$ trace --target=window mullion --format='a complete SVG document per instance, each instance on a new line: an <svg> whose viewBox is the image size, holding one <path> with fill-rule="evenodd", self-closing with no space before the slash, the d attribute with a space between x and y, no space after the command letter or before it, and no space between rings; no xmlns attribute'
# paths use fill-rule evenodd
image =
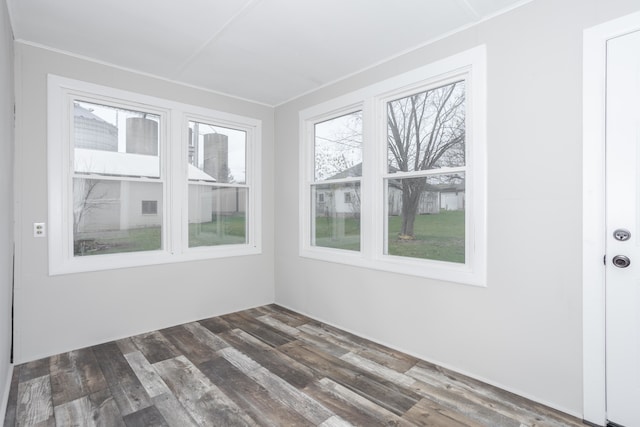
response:
<svg viewBox="0 0 640 427"><path fill-rule="evenodd" d="M372 99L371 98L364 100L363 109L363 164L361 190L362 194L361 215L361 238L362 246L361 251L364 258L368 259L372 259L375 255L378 245L376 234L378 205L380 201L377 192L377 186L375 182L375 177L377 173L376 167L379 155L377 151L375 124L375 105Z"/></svg>

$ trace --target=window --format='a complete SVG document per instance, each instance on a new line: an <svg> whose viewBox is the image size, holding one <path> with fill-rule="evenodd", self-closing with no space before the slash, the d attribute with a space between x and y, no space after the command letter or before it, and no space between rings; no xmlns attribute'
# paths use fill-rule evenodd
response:
<svg viewBox="0 0 640 427"><path fill-rule="evenodd" d="M136 198L152 195L161 200L164 192L164 181L160 173L159 148L159 127L162 121L161 114L149 111L137 111L117 106L88 102L77 97L71 97L73 112L73 130L70 143L73 148L72 200L74 256L89 256L114 253L162 249L162 216L152 220L133 213Z"/></svg>
<svg viewBox="0 0 640 427"><path fill-rule="evenodd" d="M318 196L310 199L319 201L313 208L313 220L311 235L311 244L315 246L357 251L360 249L360 205L351 202L351 192L359 192L362 170L362 116L360 110L314 124L314 181L309 190Z"/></svg>
<svg viewBox="0 0 640 427"><path fill-rule="evenodd" d="M55 274L258 253L260 249L260 196L254 184L259 176L260 122L256 120L49 75L49 171L50 273Z"/></svg>
<svg viewBox="0 0 640 427"><path fill-rule="evenodd" d="M300 254L307 257L469 284L484 285L486 268L485 181L485 48L481 46L300 112L303 147L301 154L301 231Z"/></svg>
<svg viewBox="0 0 640 427"><path fill-rule="evenodd" d="M246 132L241 130L226 128L196 121L189 121L190 151L193 146L193 155L189 155L189 247L245 243L247 238L246 225L246 215L249 193L249 188L246 182Z"/></svg>
<svg viewBox="0 0 640 427"><path fill-rule="evenodd" d="M143 200L142 203L141 207L141 211L142 215L157 215L158 213L158 204L157 200L151 201L147 200Z"/></svg>
<svg viewBox="0 0 640 427"><path fill-rule="evenodd" d="M383 178L387 209L384 253L389 255L436 260L465 264L465 207L464 202L466 150L465 115L466 97L465 80L458 80L457 75L454 81L435 87L428 85L426 90L412 91L408 95L385 102L387 135L387 171Z"/></svg>

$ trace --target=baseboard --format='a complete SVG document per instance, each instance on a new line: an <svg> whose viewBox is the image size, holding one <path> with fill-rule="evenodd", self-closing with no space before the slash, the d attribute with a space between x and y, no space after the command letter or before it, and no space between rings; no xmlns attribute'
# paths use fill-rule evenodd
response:
<svg viewBox="0 0 640 427"><path fill-rule="evenodd" d="M2 393L0 396L0 420L3 424L6 415L6 411L12 382L13 372L13 364L10 364L9 367L8 374L6 382L2 388Z"/></svg>

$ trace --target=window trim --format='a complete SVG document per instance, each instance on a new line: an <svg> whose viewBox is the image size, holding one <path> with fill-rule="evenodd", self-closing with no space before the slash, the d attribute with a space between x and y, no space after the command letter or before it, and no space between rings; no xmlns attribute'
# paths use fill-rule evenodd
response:
<svg viewBox="0 0 640 427"><path fill-rule="evenodd" d="M303 257L373 269L478 286L486 286L486 64L486 45L476 47L300 111L300 178L299 195L301 203L300 218L299 255ZM457 79L464 76L467 95L466 104L466 146L468 162L465 166L466 200L465 217L467 238L465 246L466 264L404 257L384 254L385 204L384 178L387 174L387 145L380 141L386 141L386 101L394 99ZM363 125L363 171L361 181L361 252L312 246L310 233L311 213L310 187L313 183L313 125L330 119L362 109ZM446 167L437 173L447 173ZM400 178L403 174L395 173L394 177Z"/></svg>
<svg viewBox="0 0 640 427"><path fill-rule="evenodd" d="M262 250L261 163L261 131L262 125L260 120L192 105L49 74L48 79L48 130L48 168L49 274L54 275L198 260L260 254ZM73 113L71 100L75 98L129 108L135 108L161 115L160 140L160 179L144 180L151 182L162 182L164 186L162 209L163 220L162 239L162 249L158 250L79 257L73 255L73 237L70 224L72 166L71 127ZM209 122L247 132L246 162L246 183L250 187L247 214L247 243L188 248L188 130L188 121L190 117L203 118Z"/></svg>

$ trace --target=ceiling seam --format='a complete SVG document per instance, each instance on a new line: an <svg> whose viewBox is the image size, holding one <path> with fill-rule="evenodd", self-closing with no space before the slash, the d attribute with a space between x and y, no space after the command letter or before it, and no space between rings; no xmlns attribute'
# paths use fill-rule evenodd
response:
<svg viewBox="0 0 640 427"><path fill-rule="evenodd" d="M405 49L390 56L360 69L348 74L322 84L314 88L292 97L281 102L274 103L274 108L277 108L304 97L305 96L350 78L391 61L402 56L438 42L457 33L467 30L496 17L507 13L526 4L530 3L535 0L520 0L510 7L504 8L496 12L481 17L474 22L469 23L430 39L410 48Z"/></svg>
<svg viewBox="0 0 640 427"><path fill-rule="evenodd" d="M468 1L469 0L457 0L459 4L463 6L466 10L472 14L476 21L481 19L482 15L479 13L477 11Z"/></svg>
<svg viewBox="0 0 640 427"><path fill-rule="evenodd" d="M178 68L172 78L178 79L189 65L215 40L235 21L247 11L255 6L263 0L249 0L244 6L223 24L221 28L217 31L204 43L191 54Z"/></svg>
<svg viewBox="0 0 640 427"><path fill-rule="evenodd" d="M45 50L85 61L109 67L126 72L152 78L161 81L209 93L245 102L270 108L275 108L274 104L251 99L217 90L177 80L167 77L115 64L107 61L101 60L84 55L56 48L39 43L37 43L22 39L15 39L14 42L19 44Z"/></svg>

